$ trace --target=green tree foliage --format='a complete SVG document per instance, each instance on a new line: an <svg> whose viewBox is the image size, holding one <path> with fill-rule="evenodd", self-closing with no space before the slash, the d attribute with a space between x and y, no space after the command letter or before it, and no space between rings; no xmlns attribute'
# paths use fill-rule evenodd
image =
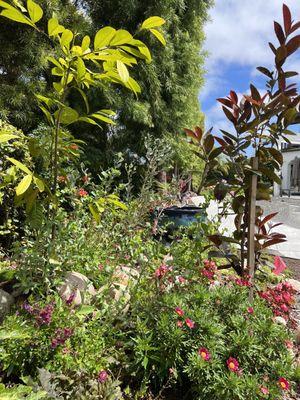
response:
<svg viewBox="0 0 300 400"><path fill-rule="evenodd" d="M35 92L48 92L52 85L51 68L45 56L54 51L53 43L51 43L47 37L43 36L26 24L16 24L9 19L3 18L0 25L0 41L2 50L0 56L0 115L2 119L6 119L15 126L26 132L37 126L43 117L38 110L37 102L34 96ZM84 15L78 11L71 1L67 0L40 0L39 3L44 11L44 15L39 26L45 31L47 27L47 20L54 15L58 16L60 21L75 31L84 33L88 32L89 23Z"/></svg>
<svg viewBox="0 0 300 400"><path fill-rule="evenodd" d="M106 150L104 154L108 158L115 150L133 152L141 155L144 151L144 138L149 135L160 138L167 134L175 135L184 127L203 123L203 118L199 107L198 94L203 82L203 63L205 55L201 50L204 38L203 27L211 1L198 1L176 0L159 2L152 0L143 1L133 0L104 0L100 2L93 0L86 0L81 2L92 19L95 29L107 24L132 31L146 18L152 15L160 15L167 21L164 30L167 44L165 48L151 37L143 35L142 40L149 44L152 50L153 62L137 66L133 75L142 85L142 93L137 97L127 92L120 96L120 89L113 95L109 93L114 109L118 109L119 124L117 128L109 129L100 136L95 136L90 140L93 147L89 153L89 158L99 147ZM96 101L100 100L95 93Z"/></svg>

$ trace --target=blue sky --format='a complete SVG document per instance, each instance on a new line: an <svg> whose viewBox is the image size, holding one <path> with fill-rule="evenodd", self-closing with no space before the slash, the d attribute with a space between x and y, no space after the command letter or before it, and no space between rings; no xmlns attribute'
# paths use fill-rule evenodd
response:
<svg viewBox="0 0 300 400"><path fill-rule="evenodd" d="M275 43L273 25L274 19L282 24L282 0L215 0L215 7L211 9L210 16L211 20L205 27L206 40L205 47L209 54L205 66L206 71L205 84L200 93L199 98L202 109L206 115L206 128L213 126L215 134L220 129L229 129L230 125L224 117L220 106L215 98L226 96L232 88L240 95L247 92L250 82L254 83L259 90L264 93L264 83L263 76L256 70L256 66L272 67L272 53L268 45L269 40ZM286 0L285 3L290 7L293 19L300 20L300 0ZM288 69L300 72L300 55L294 53ZM300 82L299 76L295 78Z"/></svg>

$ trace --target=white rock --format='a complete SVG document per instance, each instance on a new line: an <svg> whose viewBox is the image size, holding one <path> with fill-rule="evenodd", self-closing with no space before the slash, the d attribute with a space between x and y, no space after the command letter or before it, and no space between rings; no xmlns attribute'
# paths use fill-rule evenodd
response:
<svg viewBox="0 0 300 400"><path fill-rule="evenodd" d="M274 321L275 322L281 324L285 326L287 325L287 322L283 317L277 316L273 319Z"/></svg>
<svg viewBox="0 0 300 400"><path fill-rule="evenodd" d="M14 302L14 298L10 294L5 291L1 289L0 290L0 319L2 319L5 315L9 313L11 307Z"/></svg>
<svg viewBox="0 0 300 400"><path fill-rule="evenodd" d="M74 294L73 304L78 305L82 304L84 297L84 302L87 303L90 297L94 296L97 293L93 285L89 279L84 275L80 273L71 271L67 273L63 284L59 289L59 294L63 299L67 301L70 297L70 296Z"/></svg>
<svg viewBox="0 0 300 400"><path fill-rule="evenodd" d="M293 279L287 279L286 282L290 284L294 289L295 290L298 292L300 292L300 281Z"/></svg>

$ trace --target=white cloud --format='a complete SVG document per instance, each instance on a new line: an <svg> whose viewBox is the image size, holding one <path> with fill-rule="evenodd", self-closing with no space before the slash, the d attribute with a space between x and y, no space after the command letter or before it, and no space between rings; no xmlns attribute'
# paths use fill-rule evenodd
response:
<svg viewBox="0 0 300 400"><path fill-rule="evenodd" d="M282 23L282 0L215 0L215 6L211 11L211 22L207 23L205 30L206 36L206 48L210 54L208 61L207 66L214 66L218 63L228 63L233 62L242 65L253 66L270 63L272 55L267 43L274 40L273 21L276 20ZM285 2L290 8L294 19L300 20L300 2L297 0L285 0Z"/></svg>
<svg viewBox="0 0 300 400"><path fill-rule="evenodd" d="M228 76L226 79L226 70L232 64L236 67L249 67L249 72L254 78L257 74L256 67L260 65L271 67L273 59L273 55L268 45L269 40L277 44L273 28L273 21L276 20L282 24L282 0L215 0L215 7L210 10L211 22L207 23L205 30L206 36L206 49L210 54L206 62L206 83L200 95L202 101L212 96L226 95L222 89L228 86ZM206 127L214 125L217 129L228 129L230 124L223 115L220 105L216 105L206 110ZM300 20L300 0L284 0L285 4L289 5L294 20ZM300 71L300 57L294 54L288 66L290 70ZM248 87L250 82L245 82L244 87ZM241 86L238 90L244 90Z"/></svg>

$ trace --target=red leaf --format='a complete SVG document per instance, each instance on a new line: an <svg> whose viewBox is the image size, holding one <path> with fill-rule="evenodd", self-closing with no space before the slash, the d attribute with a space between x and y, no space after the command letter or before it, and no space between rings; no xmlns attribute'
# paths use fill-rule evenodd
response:
<svg viewBox="0 0 300 400"><path fill-rule="evenodd" d="M278 214L278 212L274 212L276 213L272 213L266 216L260 221L258 226L261 228L264 225Z"/></svg>
<svg viewBox="0 0 300 400"><path fill-rule="evenodd" d="M272 229L279 226L283 225L283 223L277 223L273 225L269 228Z"/></svg>
<svg viewBox="0 0 300 400"><path fill-rule="evenodd" d="M203 135L203 131L200 127L196 126L195 129L195 133L199 140L200 141Z"/></svg>
<svg viewBox="0 0 300 400"><path fill-rule="evenodd" d="M287 267L285 263L284 262L281 257L277 256L276 256L274 260L274 264L275 270L274 268L273 272L275 275L280 275Z"/></svg>
<svg viewBox="0 0 300 400"><path fill-rule="evenodd" d="M255 100L251 97L247 95L244 95L244 98L250 102L250 103L255 105L260 106L260 102L259 102Z"/></svg>
<svg viewBox="0 0 300 400"><path fill-rule="evenodd" d="M238 97L235 91L231 90L230 93L230 97L235 105L237 105L238 101Z"/></svg>
<svg viewBox="0 0 300 400"><path fill-rule="evenodd" d="M215 136L215 140L223 147L226 147L227 145L227 143L221 138Z"/></svg>
<svg viewBox="0 0 300 400"><path fill-rule="evenodd" d="M281 45L285 43L285 36L283 30L281 26L278 22L274 21L274 30L279 41L279 42Z"/></svg>
<svg viewBox="0 0 300 400"><path fill-rule="evenodd" d="M225 107L223 106L222 108L224 113L229 120L234 124L236 123L236 119L232 113Z"/></svg>
<svg viewBox="0 0 300 400"><path fill-rule="evenodd" d="M296 23L292 26L292 27L290 31L290 33L291 33L295 32L299 27L300 29L300 21Z"/></svg>
<svg viewBox="0 0 300 400"><path fill-rule="evenodd" d="M222 244L222 237L221 239L220 235L211 235L207 237L209 238L208 239L211 241L218 247Z"/></svg>
<svg viewBox="0 0 300 400"><path fill-rule="evenodd" d="M286 239L272 239L268 241L267 241L261 246L263 250L263 248L266 248L272 246L272 245L281 243L286 242Z"/></svg>
<svg viewBox="0 0 300 400"><path fill-rule="evenodd" d="M198 141L199 141L198 137L195 132L187 128L184 128L184 130L187 135L188 136L193 138L197 140Z"/></svg>
<svg viewBox="0 0 300 400"><path fill-rule="evenodd" d="M251 95L253 99L259 102L260 104L261 100L261 97L259 92L256 87L252 84L250 84Z"/></svg>
<svg viewBox="0 0 300 400"><path fill-rule="evenodd" d="M287 51L287 55L289 56L290 55L296 51L297 51L300 46L300 35L298 35L294 37L287 43L286 47Z"/></svg>
<svg viewBox="0 0 300 400"><path fill-rule="evenodd" d="M221 103L230 108L232 108L232 104L230 100L226 98L218 98L217 101Z"/></svg>
<svg viewBox="0 0 300 400"><path fill-rule="evenodd" d="M275 56L276 54L276 49L274 45L270 42L269 41L269 46L274 54Z"/></svg>
<svg viewBox="0 0 300 400"><path fill-rule="evenodd" d="M292 23L292 19L291 14L289 7L285 4L283 4L283 14L284 24L285 32L287 35L290 31Z"/></svg>

